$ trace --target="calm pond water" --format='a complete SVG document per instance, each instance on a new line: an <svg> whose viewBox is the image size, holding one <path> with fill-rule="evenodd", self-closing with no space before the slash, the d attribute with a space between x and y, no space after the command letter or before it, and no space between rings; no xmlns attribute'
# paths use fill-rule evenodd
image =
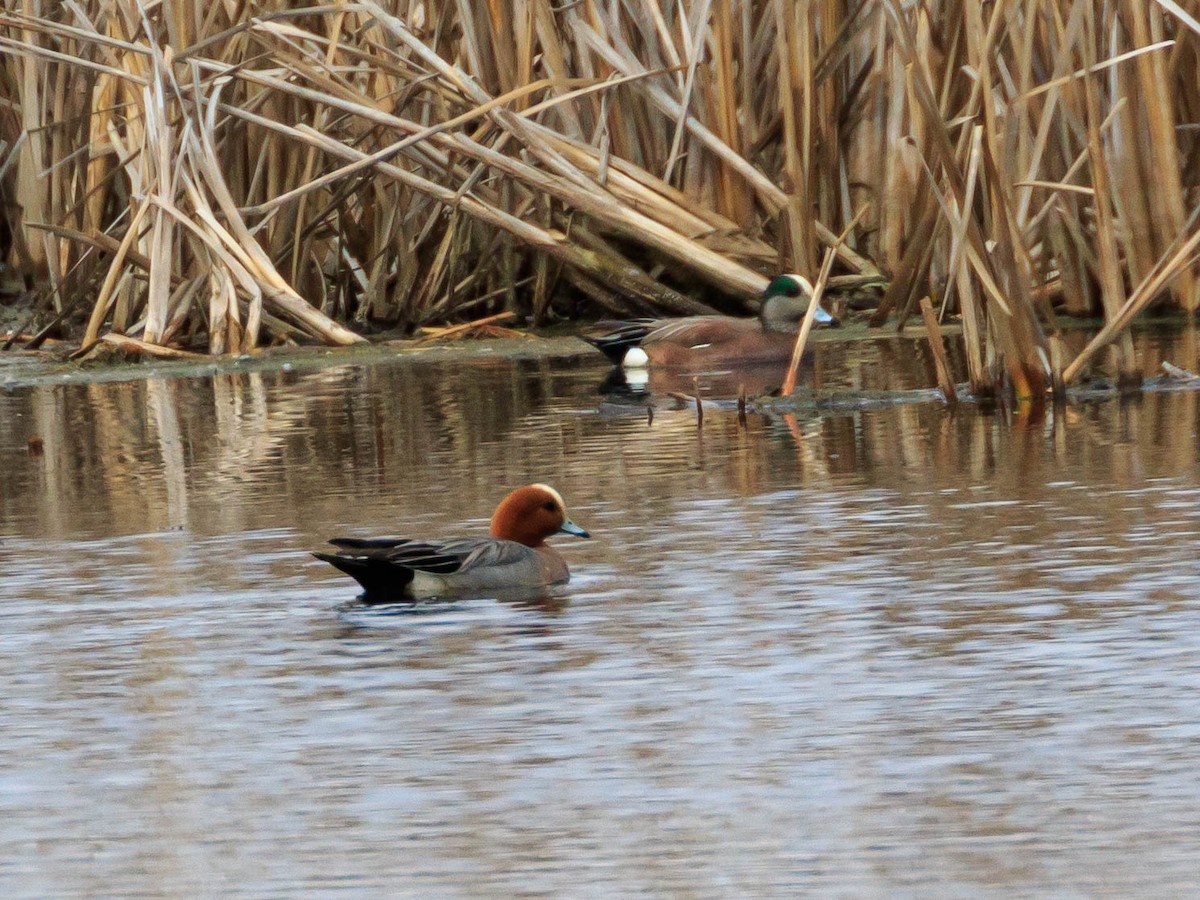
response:
<svg viewBox="0 0 1200 900"><path fill-rule="evenodd" d="M88 895L402 895L951 896L1195 894L1200 846L1200 394L1180 392L1070 405L1033 418L925 403L774 418L710 409L699 432L691 409L623 407L597 390L607 371L596 356L568 360L429 362L0 389L0 889L5 897ZM507 488L537 479L556 485L594 540L559 539L575 578L536 604L480 600L364 608L351 581L306 554L332 535L479 532ZM924 387L930 380L919 344L898 341L817 347L818 383L875 389ZM1141 339L1148 372L1162 359L1196 369L1195 337ZM43 437L44 455L27 452L30 434Z"/></svg>

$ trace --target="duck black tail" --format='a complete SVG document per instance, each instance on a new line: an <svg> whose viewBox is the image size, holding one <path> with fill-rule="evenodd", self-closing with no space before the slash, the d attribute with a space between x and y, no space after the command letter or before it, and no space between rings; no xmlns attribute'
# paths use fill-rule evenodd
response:
<svg viewBox="0 0 1200 900"><path fill-rule="evenodd" d="M648 318L622 321L613 321L609 320L597 322L592 331L580 335L581 339L600 350L614 365L620 365L629 349L638 346L650 331L658 324L658 320Z"/></svg>
<svg viewBox="0 0 1200 900"><path fill-rule="evenodd" d="M413 580L414 572L410 569L389 565L385 561L367 556L355 556L318 552L313 552L315 557L330 564L356 580L364 590L363 599L368 602L388 602L403 598L405 587Z"/></svg>

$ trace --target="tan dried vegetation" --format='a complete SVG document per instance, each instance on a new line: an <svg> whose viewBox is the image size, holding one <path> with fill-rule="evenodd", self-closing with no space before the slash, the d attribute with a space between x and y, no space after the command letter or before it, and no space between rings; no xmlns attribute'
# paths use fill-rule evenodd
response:
<svg viewBox="0 0 1200 900"><path fill-rule="evenodd" d="M145 347L193 347L220 354L287 339L361 340L347 324L425 325L515 311L537 323L572 312L580 297L613 315L751 310L769 271L815 272L826 247L837 246L829 292L887 282L874 322L908 317L929 294L941 316L961 316L971 388L983 392L1005 383L1029 397L1077 376L1098 348L1109 344L1118 374L1135 371L1126 325L1151 301L1164 300L1192 312L1200 301L1193 265L1200 236L1194 222L1200 130L1200 25L1183 0L503 0L372 0L297 7L282 0L165 3L142 0L0 0L0 171L10 264L36 291L40 333L72 325L84 350L106 335ZM1064 360L1054 315L1102 311L1107 326L1079 358ZM865 210L843 245L833 237Z"/></svg>

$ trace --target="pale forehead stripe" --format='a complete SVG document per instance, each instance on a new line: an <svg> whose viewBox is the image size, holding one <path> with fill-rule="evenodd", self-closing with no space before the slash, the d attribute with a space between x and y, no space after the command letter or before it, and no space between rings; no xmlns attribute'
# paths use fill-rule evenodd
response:
<svg viewBox="0 0 1200 900"><path fill-rule="evenodd" d="M565 503L559 492L549 485L539 483L532 486L545 490L550 494L557 502L561 509L565 510Z"/></svg>
<svg viewBox="0 0 1200 900"><path fill-rule="evenodd" d="M812 284L805 276L795 273L785 273L785 276L795 280L800 287L811 295L814 289Z"/></svg>

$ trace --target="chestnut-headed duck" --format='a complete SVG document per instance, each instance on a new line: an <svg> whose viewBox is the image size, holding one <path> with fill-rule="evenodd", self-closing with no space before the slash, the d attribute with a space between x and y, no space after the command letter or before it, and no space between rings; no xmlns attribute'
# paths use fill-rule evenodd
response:
<svg viewBox="0 0 1200 900"><path fill-rule="evenodd" d="M708 367L784 363L790 358L799 325L808 308L813 290L807 279L793 273L774 277L762 294L759 316L755 319L724 316L698 316L597 323L596 330L580 337L602 351L613 363L629 368L649 366L670 368ZM815 322L836 325L839 321L819 306L815 314Z"/></svg>
<svg viewBox="0 0 1200 900"><path fill-rule="evenodd" d="M379 602L416 596L459 595L490 590L545 586L568 581L569 573L565 559L544 541L549 536L560 533L586 538L591 535L568 518L561 494L546 484L532 484L514 490L500 502L491 519L490 537L453 538L444 540L335 538L329 541L340 549L335 553L313 553L317 558L327 562L354 578L364 588L364 601Z"/></svg>

